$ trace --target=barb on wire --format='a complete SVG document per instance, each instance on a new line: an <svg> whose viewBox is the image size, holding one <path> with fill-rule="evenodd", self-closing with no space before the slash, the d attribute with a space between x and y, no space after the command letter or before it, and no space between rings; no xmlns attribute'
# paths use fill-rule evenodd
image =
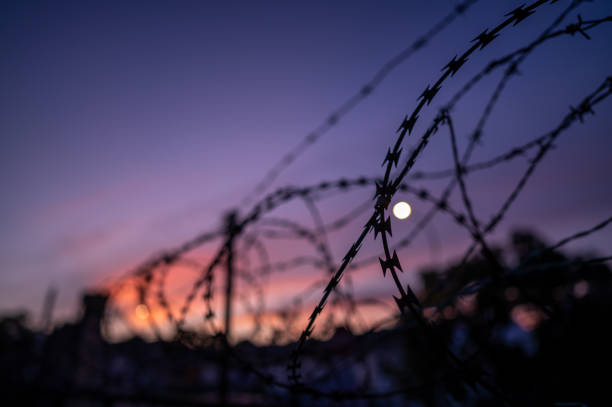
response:
<svg viewBox="0 0 612 407"><path fill-rule="evenodd" d="M362 86L360 90L349 98L329 115L325 120L299 142L295 147L291 149L267 172L263 178L243 200L242 204L248 204L267 189L280 174L285 169L311 146L335 126L341 118L348 114L372 93L386 78L389 74L419 50L424 47L458 17L466 12L472 6L479 0L466 0L456 6L452 12L446 16L423 35L415 40L410 46L399 53L386 62L382 66L366 84Z"/></svg>
<svg viewBox="0 0 612 407"><path fill-rule="evenodd" d="M463 353L441 328L443 319L451 320L458 301L476 293L484 298L499 296L505 288L525 303L540 306L546 311L550 301L541 301L533 292L532 281L560 268L575 269L608 262L612 257L569 258L553 253L568 243L596 232L612 223L611 217L584 231L574 233L551 246L534 248L513 268L491 243L491 233L500 224L560 135L577 122L587 121L596 111L595 107L612 93L611 77L577 104L573 104L559 125L550 132L482 161L471 162L472 154L483 137L492 113L523 62L543 44L556 38L575 36L587 40L594 36L593 28L612 21L612 17L576 21L561 25L583 1L571 1L554 20L530 43L492 61L460 87L423 130L419 129L427 107L438 100L450 77L455 80L476 53L484 52L508 29L519 26L542 6L557 1L540 0L511 9L500 24L485 29L472 39L464 53L457 53L443 66L436 79L420 89L415 108L404 116L382 161L382 177L350 177L324 181L315 185L283 187L262 197L238 219L232 237L220 230L204 233L179 246L150 258L113 286L114 291L126 286L134 287L142 305L164 311L166 321L177 330L174 337L192 347L215 346L225 333L216 319L217 287L223 264L233 260L240 290L234 297L239 309L253 321L243 338L279 345L268 355L242 355L240 344L227 344L227 355L240 370L254 378L283 403L288 400L278 392L287 392L295 402L322 399L329 401L370 400L398 397L417 398L424 392L452 393L449 388L458 386L494 399L498 405L520 405L481 361L482 354L492 351L490 340L494 327L470 340L472 348ZM423 293L402 281L402 273L411 272L409 247L439 213L467 233L470 245L454 272L436 277ZM372 383L377 370L367 362L369 353L400 337L422 338L436 354L437 375L380 392ZM360 90L273 167L245 200L257 199L305 148L323 136L383 81L392 70L425 44L476 1L467 1L401 54L392 59ZM468 184L470 173L486 170L527 155L531 156L519 181L486 224ZM456 128L454 108L473 87L498 68L506 68L493 89L462 152L459 148L461 129ZM214 242L218 245L206 261L197 260L198 275L181 300L182 307L173 309L167 282L169 276L202 245ZM430 207L404 232L392 222L388 210L393 199L406 192ZM436 171L413 171L429 143L447 126L452 157ZM280 271L304 275L303 270L321 273L320 279L313 279L271 306L264 300ZM381 270L371 277L378 282L390 276L394 295L386 297L362 293L351 284L352 271L369 266ZM368 201L331 220L325 218L320 201L359 189L371 194ZM352 339L350 354L344 360L329 357L319 350L335 344L340 326L350 332L366 332ZM353 390L334 389L335 379L357 359L365 369ZM334 257L336 235L340 239L353 221L364 225L340 259ZM313 254L300 253L284 261L269 245L278 240L290 240L291 248L307 247ZM311 218L307 224L274 212L294 202L303 203ZM440 191L405 182L409 180L424 180L450 178ZM201 299L205 307L198 328L191 328L194 304ZM373 256L358 258L369 235L376 244ZM150 311L147 321L154 335L161 339L160 324ZM364 316L369 306L376 310L377 323L368 323ZM406 138L419 131L420 136L411 148L406 147ZM456 186L460 197L456 204L451 198ZM481 257L471 258L477 247L481 248ZM306 312L307 326L297 325ZM477 274L470 270L475 264L483 267ZM280 355L285 348L293 349L289 355ZM286 367L286 376L279 372L279 366ZM378 332L385 324L394 328ZM327 346L322 339L332 336Z"/></svg>
<svg viewBox="0 0 612 407"><path fill-rule="evenodd" d="M397 163L397 158L401 153L401 146L405 135L411 133L420 112L425 105L431 102L446 79L452 74L456 73L455 69L447 68L437 81L432 86L428 85L419 98L420 102L410 115L406 117L398 130L400 134L394 145L385 158L386 168L382 183L376 184L375 207L374 213L365 226L361 234L346 254L341 265L328 284L319 303L312 312L307 325L300 337L289 368L290 378L296 385L300 382L299 367L300 369L299 355L306 341L313 331L315 322L331 292L339 282L347 266L356 255L366 236L375 225L381 235L381 239L385 253L385 259L380 259L384 274L388 268L400 294L400 298L396 298L398 306L403 313L404 307L408 307L416 318L420 320L420 314L417 309L418 301L409 286L405 290L400 282L395 269L401 270L395 251L391 257L387 237L386 227L380 225L385 223L385 211L402 180L415 163L416 159L426 146L430 138L438 129L438 125L444 117L438 115L421 139L418 145L411 153L408 160L394 180L390 180L391 170ZM520 16L512 15L490 31L486 30L473 40L474 44L460 56L460 60L467 60L477 49L481 50L498 36L498 33L511 23L518 23ZM501 396L498 391L485 382L480 378L473 378L493 394ZM526 7L525 10L530 13L547 1L539 0ZM461 366L461 362L446 347L442 346L452 359Z"/></svg>

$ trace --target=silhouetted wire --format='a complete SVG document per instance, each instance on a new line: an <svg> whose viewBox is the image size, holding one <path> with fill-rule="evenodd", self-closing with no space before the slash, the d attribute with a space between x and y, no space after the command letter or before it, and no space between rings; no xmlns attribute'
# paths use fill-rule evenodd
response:
<svg viewBox="0 0 612 407"><path fill-rule="evenodd" d="M592 234L608 226L612 221L612 216L590 228L576 233L570 236L564 238L559 241L553 245L533 252L529 254L524 258L522 262L523 264L527 262L532 259L536 258L547 252L551 252L575 240L583 238Z"/></svg>
<svg viewBox="0 0 612 407"><path fill-rule="evenodd" d="M406 117L398 130L402 130L393 148L388 153L383 164L387 163L384 179L381 184L377 184L376 205L376 210L365 226L361 234L346 255L340 267L327 286L319 303L315 308L310 317L307 326L300 337L290 365L290 378L296 386L300 384L300 375L298 371L300 367L299 356L304 344L314 328L314 322L324 306L331 292L339 282L347 265L356 255L365 237L371 229L375 227L375 234L380 232L385 254L385 260L380 260L383 271L389 270L401 296L395 299L401 312L407 307L417 320L422 320L419 303L409 286L405 291L397 276L396 269L402 270L395 251L391 257L387 239L387 234L390 228L390 222L385 219L384 212L402 179L412 167L418 156L427 144L431 135L437 131L438 125L442 120L442 116L437 116L433 124L425 133L417 147L411 152L410 157L397 177L392 182L390 175L393 164L397 165L401 151L400 147L406 134L411 132L418 118L418 114L425 104L429 104L436 94L446 78L457 71L467 60L468 56L478 49L482 49L497 37L499 32L514 21L515 25L533 13L536 8L545 3L545 1L537 1L526 7L522 6L510 13L510 17L489 32L488 28L474 40L475 44L466 51L459 59L453 58L445 68L443 74L432 87L428 86L420 97L421 101L411 115ZM471 378L501 400L506 400L505 396L479 376ZM438 343L445 352L458 366L463 366L461 362L445 344ZM437 343L439 339L434 335L429 336ZM429 326L423 321L423 328L428 331ZM484 112L488 115L490 108ZM498 92L494 97L496 101Z"/></svg>
<svg viewBox="0 0 612 407"><path fill-rule="evenodd" d="M484 230L484 233L491 233L501 221L512 204L516 199L525 186L537 166L547 153L553 146L554 141L572 124L579 120L583 122L585 114L594 114L593 107L594 106L608 97L612 92L612 76L606 79L594 92L586 97L579 105L577 109L570 107L571 111L564 118L557 128L550 132L550 135L545 142L540 145L537 154L531 161L529 166L512 191L506 199L499 210L488 223ZM473 244L463 257L465 263L475 248Z"/></svg>
<svg viewBox="0 0 612 407"><path fill-rule="evenodd" d="M521 264L508 271L498 264L484 237L494 230L523 189L536 167L561 133L577 120L583 121L586 115L594 114L593 107L612 93L612 81L610 77L566 116L558 127L547 134L485 161L469 164L471 153L483 134L484 127L510 78L517 74L519 64L540 44L563 35L580 35L589 40L587 31L605 22L612 21L612 17L590 20L579 20L562 30L553 31L581 1L576 0L535 40L528 45L491 62L456 93L435 118L397 173L392 175L392 169L398 167L404 137L411 134L422 109L432 101L447 78L454 75L476 50L485 48L507 26L521 22L548 0L539 0L528 6L523 5L507 14L508 18L490 31L486 30L473 40L474 44L459 57L455 56L443 69L441 77L421 94L417 108L400 124L400 134L382 163L386 166L384 177L348 179L323 182L314 186L281 188L261 199L238 223L238 235L242 240L239 275L250 288L238 297L254 317L254 328L249 335L254 336L260 332L264 293L262 276L307 265L332 272L332 278L316 282L299 293L294 293L293 309L287 308L287 316L298 314L301 305L313 291L325 284L323 292L296 344L289 366L289 382L281 381L239 356L234 348L229 351L237 363L266 383L292 392L337 400L374 399L409 393L417 394L433 384L428 383L387 392L372 392L367 390L367 381L362 382L358 391L320 391L315 384L330 377L341 365L317 355L314 359L329 365L308 387L300 379L301 358L304 346L314 329L314 322L325 308L332 291L341 296L330 299L329 308L342 307L345 313L345 326L350 327L350 317L359 315L358 306L371 303L372 299L354 298L349 285L338 286L345 270L358 268L379 261L384 276L389 272L399 293L399 298L394 298L402 319L420 327L435 346L446 354L451 362L448 371L470 385L477 384L504 403L510 400L487 380L483 372L466 365L431 328L424 316L422 304L408 285L405 290L396 272L403 269L396 251L410 244L439 211L446 213L472 236L472 244L464 256L462 264L466 263L476 246L480 245L486 257L496 265L498 282L519 274L545 271L562 266L603 263L611 260L612 256L538 264ZM168 321L176 326L178 336L187 335L185 324L190 306L203 288L202 297L206 306L205 322L211 327L207 335L212 337L224 334L213 322L214 314L212 306L214 274L227 256L228 242L226 237L215 253L201 269L200 274L187 296L178 316L174 317L164 290L164 282L172 265L176 265L184 254L205 243L225 236L222 230L199 235L182 245L154 257L130 272L128 276L136 279L142 302L148 306L149 286L157 281L157 297L159 305L166 310ZM477 219L464 176L470 172L489 169L523 155L537 147L537 152L522 177L493 218L481 229L481 221ZM374 210L358 237L337 267L329 249L328 232L341 229L373 205L361 205L336 220L326 224L316 205L317 200L358 187L370 187L374 185L376 189ZM463 96L494 69L509 64L488 102L461 158L450 112ZM420 199L434 204L432 209L419 219L414 228L390 250L391 223L385 212L393 196L400 191L411 193ZM414 163L441 126L449 126L454 168L445 170L411 173ZM372 80L367 92L362 91L346 102L324 123L303 141L307 145L313 143L364 98L401 62L425 43L416 47L416 41L404 57L389 61ZM313 245L318 256L301 256L281 262L273 263L261 238L285 238L298 237ZM314 222L314 228L310 229L288 219L261 218L264 214L296 198L304 200ZM425 188L416 188L402 181L407 176L417 179L453 178L438 199ZM298 155L291 150L245 200L250 201L265 190L283 169L292 163ZM439 310L466 295L471 295L496 281L490 277L474 281L434 307ZM375 240L380 233L383 255L354 261L365 238L373 230ZM602 229L612 222L611 217L589 229L576 233L549 247L527 255L534 258ZM451 207L447 201L455 185L459 186L465 214ZM458 9L430 31L441 30L463 11ZM249 259L251 249L259 253L259 268L254 268ZM259 305L250 307L249 292L254 292ZM333 328L335 311L327 316L326 325ZM151 312L149 317L152 329L157 329ZM268 228L274 224L290 233ZM348 295L348 300L344 303L337 300ZM245 233L246 227L255 226L254 230Z"/></svg>
<svg viewBox="0 0 612 407"><path fill-rule="evenodd" d="M266 173L264 177L246 197L242 199L241 206L249 204L266 190L279 175L285 169L293 163L297 157L303 153L339 122L341 118L353 110L357 105L368 97L392 71L408 59L417 51L425 46L438 34L454 21L459 16L479 0L466 0L456 6L452 12L446 16L423 35L416 40L408 47L387 61L362 88L331 113L328 117L286 154Z"/></svg>
<svg viewBox="0 0 612 407"><path fill-rule="evenodd" d="M585 259L580 259L564 260L556 262L539 264L529 264L530 261L537 259L541 256L546 253L552 252L565 244L578 239L586 237L601 230L612 223L612 218L609 218L590 228L562 239L557 243L542 249L536 249L525 255L525 258L516 266L511 269L506 270L502 276L505 279L522 274L526 274L557 269L563 267L574 265L580 265L602 263L612 261L612 256L604 256ZM454 303L459 298L479 292L485 287L493 283L493 281L489 276L476 281L473 281L467 286L463 288L456 294L452 296L448 299L440 303L431 305L439 310Z"/></svg>
<svg viewBox="0 0 612 407"><path fill-rule="evenodd" d="M397 191L410 193L416 198L425 202L431 203L440 211L449 214L453 220L462 227L468 227L465 222L465 215L455 209L447 202L436 197L425 188L421 187L417 188L405 183L401 183ZM346 190L357 188L370 187L381 181L381 178L371 177L359 177L353 179L347 178L343 178L333 181L326 181L318 185L308 186L300 188L294 188L291 193L298 194L315 194L320 187L328 190L336 188ZM317 267L322 267L321 263L316 258L301 256L289 260L271 264L271 269L278 271L283 271L299 265L313 265ZM333 230L339 225L343 226L351 220L354 220L354 214L362 214L365 204L363 204L348 213L352 216L342 217L325 227L329 230ZM400 241L394 248L406 247L413 237L414 231ZM269 237L286 238L290 237L290 235L273 232L264 232ZM378 256L373 257L359 262L359 267L378 261ZM275 218L265 218L258 224L264 224L268 221ZM371 206L371 200L367 200L368 210ZM357 268L353 262L349 267L352 269ZM416 224L426 223L422 219ZM282 221L278 219L273 222Z"/></svg>
<svg viewBox="0 0 612 407"><path fill-rule="evenodd" d="M545 154L549 151L557 137L570 127L577 120L583 120L585 114L592 113L592 107L602 101L609 96L612 91L612 80L608 76L598 88L584 99L579 105L578 109L571 108L570 113L566 114L560 124L543 138L544 141L539 144L539 149L538 153L516 185L497 212L484 228L483 233L488 234L494 230L524 187L538 164L543 158ZM473 242L464 254L458 267L461 268L466 265L477 246L477 242ZM433 289L434 293L444 283L441 280L438 286Z"/></svg>
<svg viewBox="0 0 612 407"><path fill-rule="evenodd" d="M612 21L612 16L608 16L603 18L583 21L581 19L576 23L568 25L566 28L540 36L529 44L510 53L504 56L491 61L479 72L470 79L451 99L446 106L449 107L456 105L459 100L478 83L485 77L490 74L496 69L513 62L514 58L518 56L530 53L538 46L547 41L563 35L569 35L573 36L576 32L580 32L586 35L586 31L596 27L602 23Z"/></svg>
<svg viewBox="0 0 612 407"><path fill-rule="evenodd" d="M508 82L510 78L518 73L518 67L531 53L537 46L554 37L549 35L567 16L573 10L581 4L584 0L573 0L551 24L532 43L516 52L517 58L506 56L488 64L486 68L469 81L440 111L439 115L434 120L433 128L437 130L436 121L444 121L457 103L474 85L492 71L491 67L496 67L507 63L511 65L506 70L488 101L464 152L460 163L455 165L455 170L466 168L475 147L482 137L484 127ZM458 182L458 178L454 177L449 183L442 194L442 200L446 200L449 196ZM518 10L517 23L530 15L523 6L508 14L513 18ZM435 215L437 208L433 208L424 218L431 220ZM485 244L484 249L490 260L494 259ZM475 236L481 245L484 241L480 234ZM488 39L492 40L496 37L491 32ZM477 246L473 243L472 250ZM464 61L463 57L457 61ZM511 52L510 56L516 55ZM424 226L418 230L423 230Z"/></svg>
<svg viewBox="0 0 612 407"><path fill-rule="evenodd" d="M566 29L558 31L552 34L542 35L536 40L529 45L518 50L502 58L495 60L488 64L486 68L468 82L466 86L452 98L450 102L446 104L444 109L451 109L475 84L481 80L495 68L512 61L511 57L520 54L527 54L535 49L537 45L541 44L547 40L554 38L562 34L571 34L574 30L573 25L569 25ZM502 162L507 161L517 156L522 155L528 150L541 144L550 135L545 135L519 147L514 148L506 153L487 161L470 165L461 164L465 174L474 171L490 168ZM437 211L444 207L443 203L446 201L455 185L456 180L453 180L445 190L440 199L441 205L435 206L423 216L410 235L400 241L396 247L404 247L410 244L435 216ZM451 169L427 173L421 172L415 172L412 178L419 179L431 179L455 176L455 170ZM581 29L586 30L590 29L604 22L612 21L611 16L596 20L590 20L588 25L583 26ZM561 22L558 18L551 28ZM514 71L509 70L506 74L510 74ZM373 258L367 261L372 263Z"/></svg>
<svg viewBox="0 0 612 407"><path fill-rule="evenodd" d="M528 56L530 52L523 52L517 60L512 61L511 66L507 69L492 95L481 116L471 139L463 155L461 163L454 166L460 171L467 163L476 144L480 140L484 126L508 81L512 75L516 74L518 65ZM543 39L575 8L582 2L574 0L538 38ZM450 104L446 105L441 111L430 128L431 132L437 132L438 124L447 120L449 112L459 98L453 98ZM514 18L516 24L532 13L524 5L508 14L512 16L505 23ZM456 57L444 68L453 75L456 71L467 60L465 54L457 61ZM487 34L487 30L474 40L482 43L481 49L496 37L495 30ZM494 258L484 242L482 237L478 232L474 237L481 244L489 259L495 262ZM413 113L409 122L406 118L402 134L414 126L418 115ZM457 177L448 185L443 194L444 201L449 195L456 183L462 177ZM393 268L391 268L392 274L400 292L402 294L401 286L395 276ZM404 175L411 166L412 157L404 167L403 173ZM392 160L388 159L386 178L390 172ZM417 109L423 106L428 87L422 96L421 103ZM382 234L383 247L387 245L386 236ZM398 149L400 140L399 139L394 150L399 155ZM389 262L389 252L386 248L386 257ZM464 202L466 201L465 186L464 188ZM435 207L432 211L432 217L437 209ZM438 85L434 85L432 90L440 87ZM436 96L430 90L430 97ZM397 157L394 158L397 166ZM399 259L395 262L399 265ZM470 205L468 197L468 206Z"/></svg>

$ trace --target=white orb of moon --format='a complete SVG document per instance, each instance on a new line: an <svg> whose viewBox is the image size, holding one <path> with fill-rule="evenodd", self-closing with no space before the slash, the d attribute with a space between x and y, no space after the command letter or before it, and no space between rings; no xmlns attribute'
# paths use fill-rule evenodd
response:
<svg viewBox="0 0 612 407"><path fill-rule="evenodd" d="M410 205L406 202L403 201L396 203L393 208L393 213L396 218L400 219L404 219L408 218L411 214L412 210Z"/></svg>

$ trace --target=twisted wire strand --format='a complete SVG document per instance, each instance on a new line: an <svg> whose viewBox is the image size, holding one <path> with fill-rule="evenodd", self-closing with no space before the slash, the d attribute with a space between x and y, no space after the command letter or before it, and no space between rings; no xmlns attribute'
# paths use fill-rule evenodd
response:
<svg viewBox="0 0 612 407"><path fill-rule="evenodd" d="M486 30L473 40L474 45L464 52L459 59L453 58L443 70L444 72L432 87L428 85L419 98L420 102L410 115L405 118L398 130L400 134L393 148L389 150L382 165L387 164L382 184L377 184L376 203L375 211L364 227L362 232L346 254L342 263L324 291L320 301L311 314L307 326L300 336L289 367L290 373L289 377L297 387L300 382L299 369L301 365L299 361L299 355L307 339L312 333L315 321L325 305L328 297L338 284L347 266L356 255L365 238L374 226L377 233L381 233L381 239L385 253L385 260L381 260L381 266L384 274L388 268L400 294L400 298L396 300L401 312L406 307L410 309L415 318L420 319L420 315L415 307L418 303L410 287L407 292L401 284L395 269L401 269L396 253L391 256L387 239L387 235L390 224L385 218L384 212L402 180L427 144L432 134L436 132L441 119L439 115L434 122L425 133L417 146L412 152L407 162L394 180L390 180L391 169L398 162L404 137L411 132L423 107L431 102L446 79L460 69L470 55L475 52L478 48L482 49L497 37L499 32L512 23L518 23L531 14L540 6L548 1L539 0L526 7L522 6L510 13L511 16L490 31ZM505 397L494 388L480 378L473 378L490 392L505 400ZM461 362L444 346L445 351L459 366Z"/></svg>
<svg viewBox="0 0 612 407"><path fill-rule="evenodd" d="M434 99L444 82L458 71L473 53L486 47L507 26L520 23L548 0L539 0L528 6L523 5L507 14L508 18L491 30L486 30L473 40L474 44L458 58L453 57L433 86L427 86L413 112L405 118L398 130L400 134L382 163L386 166L384 176L380 178L364 177L323 182L317 185L299 188L291 187L281 188L261 199L238 223L237 236L244 240L243 266L237 273L263 299L261 275L307 265L333 273L310 317L298 340L289 365L289 382L283 382L262 371L231 350L232 359L265 382L295 393L336 400L371 399L418 393L432 384L384 392L368 392L366 384L358 391L321 391L300 381L301 354L314 329L314 323L326 305L332 292L343 295L345 287L351 298L346 303L346 319L357 313L356 306L368 302L352 297L347 286L349 275L341 288L339 284L346 271L379 261L384 276L389 272L399 293L399 298L393 296L404 321L412 314L413 320L451 360L449 368L453 376L461 377L471 386L480 386L506 404L512 401L487 380L484 374L457 357L431 328L424 316L422 304L409 286L404 289L397 272L403 268L395 250L410 244L438 212L445 212L472 236L472 243L461 263L466 263L478 244L491 260L496 261L485 239L502 220L557 137L579 119L581 123L587 115L594 114L593 107L612 94L612 81L610 77L566 116L558 127L551 132L485 161L469 164L471 153L482 136L482 131L510 78L518 74L518 65L540 45L551 39L576 34L589 39L588 31L606 22L612 21L612 17L589 20L580 19L560 30L553 31L582 1L573 1L553 23L537 39L526 46L491 62L463 86L440 111L403 164L398 168L404 138L412 132L422 109ZM166 310L168 320L176 325L180 337L191 304L203 287L211 335L221 335L220 329L213 324L212 296L215 271L227 257L228 241L223 242L206 265L201 267L200 275L188 294L178 316L174 316L164 292L164 282L171 266L181 261L184 254L203 244L223 236L223 231L212 231L200 235L175 248L157 255L129 272L127 277L138 281L142 303L148 304L149 286L157 282L157 297L159 305ZM491 168L519 157L536 148L536 154L516 186L490 221L482 228L467 190L465 174ZM374 211L365 224L360 234L337 267L329 250L328 232L342 228L372 207L371 203L360 205L348 214L326 224L314 202L336 192L342 193L352 188L376 186ZM499 67L509 65L485 107L462 158L457 147L457 139L450 112L459 100L483 78ZM411 193L422 200L433 203L433 207L416 225L410 234L391 247L391 226L385 212L393 196L400 191ZM454 168L427 172L412 172L413 166L429 142L442 126L449 127ZM260 237L285 238L293 236L305 239L316 247L320 257L301 256L273 264ZM261 227L275 222L274 218L261 218L265 214L294 199L303 200L313 219L314 228L310 229L289 220L277 220L277 226L288 229L289 234ZM544 264L522 264L509 271L497 264L499 282L511 280L515 275L545 271L563 266L604 263L612 259L606 256ZM403 179L433 179L454 177L438 199L427 190L406 184ZM361 246L370 232L381 237L383 256L354 261ZM566 244L602 229L612 222L611 217L589 229L576 233L541 251L530 254L534 260L544 252L551 252ZM489 276L473 282L450 298L433 306L438 309L494 283L494 279ZM456 184L466 213L453 209L447 201ZM260 268L252 269L247 253L253 249L260 254ZM347 111L339 109L334 120L330 119L319 137L335 125L338 119L352 109L352 104ZM281 170L296 158L291 152L281 160ZM261 189L245 199L252 200L269 186L264 179ZM248 309L258 318L262 315L263 306ZM334 369L330 369L314 381L324 380ZM261 326L258 319L251 335L256 335ZM261 228L247 234L246 228L254 225ZM310 292L322 282L317 282L303 291ZM339 305L333 298L329 303L332 308ZM380 78L380 82L392 70L394 66ZM122 278L115 288L125 283ZM151 319L152 329L157 329ZM241 299L248 300L246 294Z"/></svg>
<svg viewBox="0 0 612 407"><path fill-rule="evenodd" d="M339 121L343 117L351 112L377 88L387 77L393 71L419 50L427 46L430 41L447 27L459 16L463 14L479 0L467 0L455 6L452 12L447 15L424 34L415 40L411 45L394 56L382 65L369 81L330 114L327 118L290 150L267 172L263 178L242 201L242 205L251 203L255 198L263 193L278 177L282 171L288 167L313 144L332 129Z"/></svg>

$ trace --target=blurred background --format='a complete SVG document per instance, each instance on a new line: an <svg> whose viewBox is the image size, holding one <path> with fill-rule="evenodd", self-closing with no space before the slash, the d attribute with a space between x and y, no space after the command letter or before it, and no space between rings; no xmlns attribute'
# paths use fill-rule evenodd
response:
<svg viewBox="0 0 612 407"><path fill-rule="evenodd" d="M575 372L609 359L607 327L598 326L609 314L609 266L612 206L609 78L612 73L612 4L606 1L543 3L522 21L507 25L491 43L473 53L420 113L413 131L402 143L401 168L440 110L453 101L450 111L460 156L478 135L464 178L475 215L483 227L492 221L532 163L538 164L500 222L485 236L495 258L512 278L489 281L491 266L478 250L465 254L476 240L460 188L444 191L457 175L449 131L442 123L391 202L408 201L413 212L405 220L392 216L389 243L401 260L400 280L416 292L429 330L419 328L419 318L401 318L392 295L398 295L391 277L381 274L382 244L370 233L316 323L311 345L305 345L301 391L287 374L294 348L329 280L373 213L376 181L384 175L383 159L398 137L396 130L419 103L418 97L443 74L445 65L471 47L479 34L505 21L523 2L509 1L315 2L151 2L9 1L0 3L0 87L0 182L2 186L0 242L0 301L4 398L21 405L328 405L496 405L538 402L561 405L606 405L603 385L593 377L551 379L547 372ZM449 362L434 342L468 362ZM565 243L561 240L583 230L585 235ZM525 373L511 377L503 365ZM511 54L535 42L533 49Z"/></svg>

